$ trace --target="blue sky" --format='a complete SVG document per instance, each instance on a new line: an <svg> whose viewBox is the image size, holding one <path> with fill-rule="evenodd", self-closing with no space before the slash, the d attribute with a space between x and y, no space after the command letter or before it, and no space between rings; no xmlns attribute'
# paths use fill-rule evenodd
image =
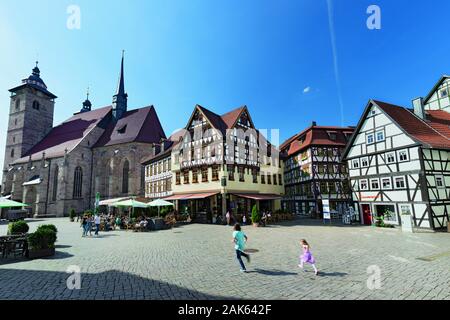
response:
<svg viewBox="0 0 450 320"><path fill-rule="evenodd" d="M282 140L303 129L314 120L321 125L341 125L340 100L343 107L343 124L355 126L369 98L374 98L408 106L413 98L426 95L440 76L450 71L449 46L447 33L449 1L424 1L420 3L404 0L270 0L206 0L86 1L82 0L62 1L10 1L0 0L0 37L2 48L0 55L0 97L2 112L0 148L0 163L2 167L9 101L9 89L19 84L21 79L29 75L36 59L40 61L41 75L50 90L57 95L54 125L63 121L80 109L87 87L91 87L91 100L95 108L110 104L117 84L121 50L126 50L125 75L130 109L154 104L167 135L186 124L195 104L200 104L218 113L223 113L242 105L247 105L258 128L279 129ZM382 24L381 30L369 30L366 25L367 7L372 4L380 5ZM67 6L77 4L81 11L81 30L71 30L66 27ZM333 49L330 33L334 34L335 44Z"/></svg>

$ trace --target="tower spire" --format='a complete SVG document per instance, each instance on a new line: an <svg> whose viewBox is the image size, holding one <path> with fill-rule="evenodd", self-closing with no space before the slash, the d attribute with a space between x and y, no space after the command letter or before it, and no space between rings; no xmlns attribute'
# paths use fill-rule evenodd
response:
<svg viewBox="0 0 450 320"><path fill-rule="evenodd" d="M86 95L87 95L86 99L83 103L83 106L80 112L87 112L91 111L92 107L92 104L89 99L89 88L88 86L87 91Z"/></svg>
<svg viewBox="0 0 450 320"><path fill-rule="evenodd" d="M127 110L127 93L125 92L124 77L124 50L122 50L122 53L121 66L118 85L116 93L113 97L113 115L116 120L120 119Z"/></svg>

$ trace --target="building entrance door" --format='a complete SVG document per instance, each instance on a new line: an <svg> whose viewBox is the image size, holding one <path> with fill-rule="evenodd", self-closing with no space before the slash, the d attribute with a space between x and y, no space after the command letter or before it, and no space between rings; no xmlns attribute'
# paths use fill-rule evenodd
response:
<svg viewBox="0 0 450 320"><path fill-rule="evenodd" d="M369 204L362 204L361 207L363 218L363 223L366 225L371 225L372 223L372 216L370 206Z"/></svg>

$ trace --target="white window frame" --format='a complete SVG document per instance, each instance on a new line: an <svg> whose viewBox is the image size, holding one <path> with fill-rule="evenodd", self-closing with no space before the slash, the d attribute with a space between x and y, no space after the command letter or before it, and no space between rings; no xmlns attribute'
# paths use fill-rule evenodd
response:
<svg viewBox="0 0 450 320"><path fill-rule="evenodd" d="M392 180L389 176L388 178L381 178L381 188L384 190L392 189ZM389 182L389 187L385 187L384 185L384 181L385 181L388 180Z"/></svg>
<svg viewBox="0 0 450 320"><path fill-rule="evenodd" d="M382 142L386 140L384 139L386 139L384 130L379 130L381 131L377 131L375 135L375 138L376 142ZM379 139L378 136L381 132L382 135L382 139Z"/></svg>
<svg viewBox="0 0 450 320"><path fill-rule="evenodd" d="M359 169L360 167L360 163L359 159L353 159L352 162L352 168L355 169ZM357 165L358 166L355 166L355 162Z"/></svg>
<svg viewBox="0 0 450 320"><path fill-rule="evenodd" d="M369 157L365 157L361 158L361 168L366 168L370 166ZM367 165L363 165L363 164L366 159Z"/></svg>
<svg viewBox="0 0 450 320"><path fill-rule="evenodd" d="M409 160L408 150L404 149L406 150L399 150L397 155L398 161L399 162L408 162ZM404 160L401 159L401 153L403 153L404 152L406 156L406 159Z"/></svg>
<svg viewBox="0 0 450 320"><path fill-rule="evenodd" d="M446 188L445 181L445 180L444 176L440 175L441 176L435 176L435 184L438 189L444 189ZM442 184L440 185L438 185L438 179L440 180Z"/></svg>
<svg viewBox="0 0 450 320"><path fill-rule="evenodd" d="M363 191L369 190L369 181L366 179L361 179L359 182L359 189L361 190L365 190ZM366 188L363 188L362 185L363 182L367 183L366 184Z"/></svg>
<svg viewBox="0 0 450 320"><path fill-rule="evenodd" d="M400 211L400 215L403 216L405 215L403 211L403 208L408 208L409 214L410 215L412 215L412 208L411 204L400 204L399 207Z"/></svg>
<svg viewBox="0 0 450 320"><path fill-rule="evenodd" d="M399 190L403 190L406 189L406 181L405 177L395 177L394 179L395 189ZM404 186L402 187L398 187L397 184L397 180L399 180L402 179Z"/></svg>
<svg viewBox="0 0 450 320"><path fill-rule="evenodd" d="M367 134L366 137L366 143L369 145L371 145L375 143L375 136L372 132L371 134ZM373 138L372 139L372 142L369 141L369 137Z"/></svg>
<svg viewBox="0 0 450 320"><path fill-rule="evenodd" d="M394 152L390 152L386 153L386 163L388 164L392 164L396 162L396 153ZM389 160L389 155L393 155L394 160L391 163Z"/></svg>
<svg viewBox="0 0 450 320"><path fill-rule="evenodd" d="M376 178L374 179L370 179L370 189L373 190L380 190L380 179ZM378 187L373 187L373 184L372 183L376 181L378 185Z"/></svg>

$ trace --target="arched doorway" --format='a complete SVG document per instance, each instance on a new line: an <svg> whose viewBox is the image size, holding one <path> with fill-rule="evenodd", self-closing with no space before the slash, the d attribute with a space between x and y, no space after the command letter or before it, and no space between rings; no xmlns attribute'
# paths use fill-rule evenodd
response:
<svg viewBox="0 0 450 320"><path fill-rule="evenodd" d="M35 186L26 186L25 188L24 199L24 203L30 206L29 208L31 208L31 215L34 215L37 211L37 194Z"/></svg>

